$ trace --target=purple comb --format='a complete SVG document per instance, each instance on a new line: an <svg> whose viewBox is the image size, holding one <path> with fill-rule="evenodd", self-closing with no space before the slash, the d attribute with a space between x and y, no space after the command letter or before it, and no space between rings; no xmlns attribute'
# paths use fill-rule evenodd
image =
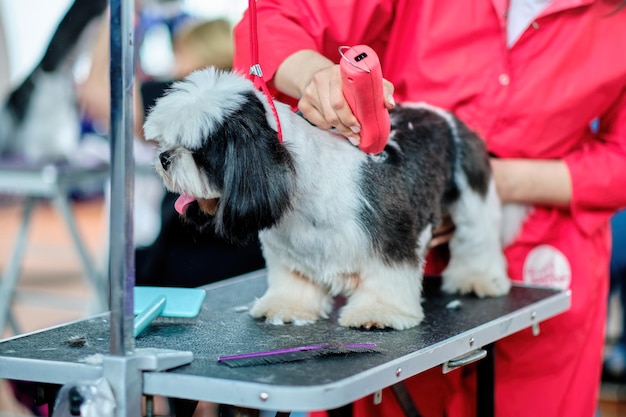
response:
<svg viewBox="0 0 626 417"><path fill-rule="evenodd" d="M282 349L260 352L247 353L232 355L220 356L216 360L232 367L237 367L263 365L290 362L309 359L321 356L338 355L342 355L354 353L378 353L379 351L374 343L367 343L365 344L327 344L304 346Z"/></svg>

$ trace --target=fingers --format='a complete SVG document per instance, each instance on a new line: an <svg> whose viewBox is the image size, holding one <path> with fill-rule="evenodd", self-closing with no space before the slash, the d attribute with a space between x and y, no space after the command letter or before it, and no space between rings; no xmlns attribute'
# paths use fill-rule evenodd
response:
<svg viewBox="0 0 626 417"><path fill-rule="evenodd" d="M302 92L298 105L299 109L307 120L324 130L333 128L339 133L348 138L355 146L359 144L360 138L361 125L350 108L343 94L340 65L334 65L315 72ZM392 83L383 79L383 88L385 105L389 110L396 105L393 97L394 87Z"/></svg>
<svg viewBox="0 0 626 417"><path fill-rule="evenodd" d="M359 122L353 114L343 95L341 84L341 76L338 64L331 67L326 68L315 73L303 91L302 96L298 104L299 109L307 120L319 127L323 129L328 129L335 128L338 132L347 137L358 142L359 138L360 126Z"/></svg>
<svg viewBox="0 0 626 417"><path fill-rule="evenodd" d="M385 102L385 105L387 109L391 109L395 106L395 102L393 94L394 94L394 86L392 83L385 79L383 79L383 92L385 96L384 98Z"/></svg>
<svg viewBox="0 0 626 417"><path fill-rule="evenodd" d="M439 235L435 237L433 237L429 243L429 248L433 248L449 242L452 237L454 233L453 231L451 232L443 235Z"/></svg>
<svg viewBox="0 0 626 417"><path fill-rule="evenodd" d="M455 231L455 226L454 224L449 216L445 216L441 224L433 233L433 235L429 244L429 248L433 248L440 245L444 244L450 241Z"/></svg>

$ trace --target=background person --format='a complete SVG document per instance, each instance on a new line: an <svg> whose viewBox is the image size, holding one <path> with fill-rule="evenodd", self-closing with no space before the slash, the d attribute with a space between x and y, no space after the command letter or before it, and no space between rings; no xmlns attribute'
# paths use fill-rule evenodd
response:
<svg viewBox="0 0 626 417"><path fill-rule="evenodd" d="M174 67L172 73L173 79L180 79L196 70L211 66L224 70L228 70L232 68L234 48L231 23L224 19L211 20L190 22L182 26L174 35L173 41Z"/></svg>

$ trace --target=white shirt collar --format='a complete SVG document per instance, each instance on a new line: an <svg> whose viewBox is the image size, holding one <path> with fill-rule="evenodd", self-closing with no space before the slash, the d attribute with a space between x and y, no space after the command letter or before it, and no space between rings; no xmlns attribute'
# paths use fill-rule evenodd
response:
<svg viewBox="0 0 626 417"><path fill-rule="evenodd" d="M536 17L550 4L552 0L510 0L508 13L507 26L507 47L511 47L519 38L522 34L531 24Z"/></svg>

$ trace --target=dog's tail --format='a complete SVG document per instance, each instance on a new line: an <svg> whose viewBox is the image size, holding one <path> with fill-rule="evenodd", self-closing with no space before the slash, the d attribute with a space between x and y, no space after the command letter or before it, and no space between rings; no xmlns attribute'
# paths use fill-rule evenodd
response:
<svg viewBox="0 0 626 417"><path fill-rule="evenodd" d="M468 184L474 191L483 197L487 195L491 174L489 159L489 154L486 148L485 142L477 133L472 130L462 121L455 116L454 121L456 125L456 134L455 138L458 138L456 145L456 162L466 176Z"/></svg>

